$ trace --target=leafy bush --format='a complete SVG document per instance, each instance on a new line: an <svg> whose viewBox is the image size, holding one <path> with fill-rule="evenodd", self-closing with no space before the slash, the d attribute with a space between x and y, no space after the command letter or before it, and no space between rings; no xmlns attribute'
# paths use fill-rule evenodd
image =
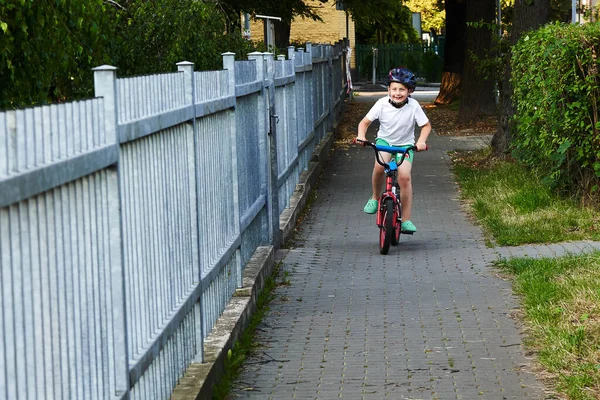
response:
<svg viewBox="0 0 600 400"><path fill-rule="evenodd" d="M399 65L393 64L389 64L392 66L388 70L402 65L410 70L418 76L422 76L421 69L421 61L423 54L419 51L412 51L405 54L403 58L402 63Z"/></svg>
<svg viewBox="0 0 600 400"><path fill-rule="evenodd" d="M131 0L118 31L121 37L121 43L115 56L120 75L134 75L174 71L176 63L184 60L194 62L196 70L207 70L222 69L222 52L235 52L238 58L245 58L248 52L255 51L252 42L243 39L241 33L231 34L224 33L225 25L224 17L216 3L192 0L157 0L151 1Z"/></svg>
<svg viewBox="0 0 600 400"><path fill-rule="evenodd" d="M442 69L443 59L437 54L433 52L424 52L422 60L422 71L423 75L427 82L441 82L442 73Z"/></svg>
<svg viewBox="0 0 600 400"><path fill-rule="evenodd" d="M69 97L80 97L89 95L90 86L93 81L91 68L107 62L106 43L111 34L111 20L115 20L114 9L105 5L102 0L74 1L0 0L0 108L19 107L49 101L61 101Z"/></svg>
<svg viewBox="0 0 600 400"><path fill-rule="evenodd" d="M513 100L516 107L515 118L517 128L513 138L513 155L543 175L548 182L565 192L582 195L597 195L600 182L600 124L598 113L600 98L600 78L598 74L600 45L600 24L572 25L555 23L526 34L513 49L512 62L512 82L514 86Z"/></svg>
<svg viewBox="0 0 600 400"><path fill-rule="evenodd" d="M195 70L222 69L222 53L232 51L239 58L245 58L247 53L255 50L255 45L243 39L240 32L232 34L225 32L226 23L224 14L216 3L193 0L122 0L118 2L107 2L103 0L56 0L50 1L28 0L0 0L0 109L17 108L31 105L75 100L93 96L93 77L92 68L104 64L110 64L119 68L118 76L176 71L176 62L185 61L195 62Z"/></svg>

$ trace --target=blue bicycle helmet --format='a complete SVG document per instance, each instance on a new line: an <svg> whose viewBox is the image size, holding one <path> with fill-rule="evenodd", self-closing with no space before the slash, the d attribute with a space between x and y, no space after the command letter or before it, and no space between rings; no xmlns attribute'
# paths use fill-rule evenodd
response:
<svg viewBox="0 0 600 400"><path fill-rule="evenodd" d="M416 88L417 82L416 76L409 70L403 66L398 68L391 69L388 75L388 86L393 82L398 82L406 86L409 90L413 90Z"/></svg>

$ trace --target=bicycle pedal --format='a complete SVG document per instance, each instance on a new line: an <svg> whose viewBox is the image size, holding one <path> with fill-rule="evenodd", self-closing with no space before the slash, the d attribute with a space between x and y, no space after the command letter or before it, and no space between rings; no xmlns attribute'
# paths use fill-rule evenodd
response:
<svg viewBox="0 0 600 400"><path fill-rule="evenodd" d="M412 235L416 232L410 231L401 231L402 234L404 234Z"/></svg>

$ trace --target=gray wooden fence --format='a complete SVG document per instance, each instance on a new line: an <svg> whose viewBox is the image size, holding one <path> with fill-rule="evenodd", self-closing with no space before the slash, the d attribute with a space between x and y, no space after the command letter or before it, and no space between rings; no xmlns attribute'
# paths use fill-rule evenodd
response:
<svg viewBox="0 0 600 400"><path fill-rule="evenodd" d="M312 152L331 127L345 97L345 47L342 42L332 45L306 45L304 49L291 49L276 60L271 53L252 53L245 61L235 61L233 52L223 54L223 71L198 72L190 62L179 63L175 73L117 79L117 68L109 66L95 68L95 99L0 112L0 333L0 399L167 399L190 362L203 362L203 342L242 281L242 270L256 249L264 244L280 245L279 216L288 205L301 172L307 168Z"/></svg>

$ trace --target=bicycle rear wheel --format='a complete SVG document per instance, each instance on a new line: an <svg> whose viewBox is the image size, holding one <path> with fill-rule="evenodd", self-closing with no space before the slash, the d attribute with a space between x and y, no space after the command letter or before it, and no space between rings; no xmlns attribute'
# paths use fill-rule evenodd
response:
<svg viewBox="0 0 600 400"><path fill-rule="evenodd" d="M382 223L380 227L380 236L379 240L380 246L380 254L386 255L393 240L395 235L394 228L394 204L393 199L389 198L385 199L383 207L383 214Z"/></svg>

